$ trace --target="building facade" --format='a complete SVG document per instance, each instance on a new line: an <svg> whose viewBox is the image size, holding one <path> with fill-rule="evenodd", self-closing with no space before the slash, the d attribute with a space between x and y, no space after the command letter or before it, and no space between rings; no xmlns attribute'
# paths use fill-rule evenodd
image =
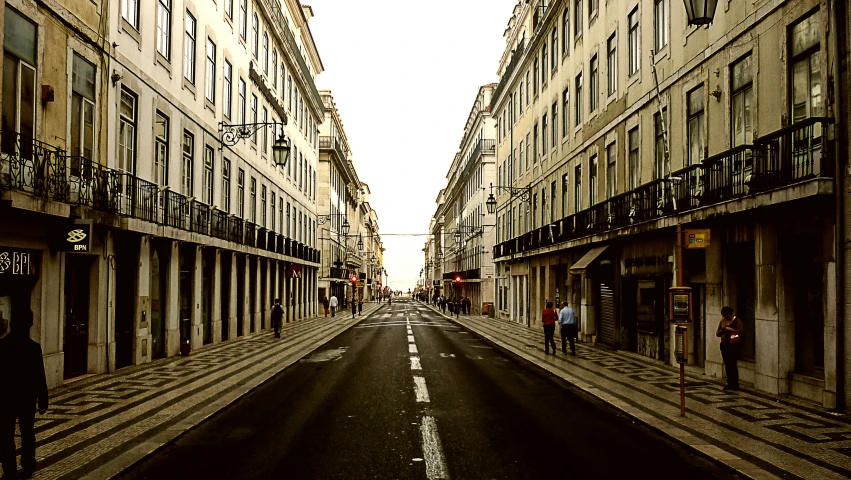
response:
<svg viewBox="0 0 851 480"><path fill-rule="evenodd" d="M0 175L3 199L2 246L10 258L26 259L27 268L17 267L31 287L4 273L0 295L10 312L31 305L38 325L33 334L44 346L50 388L78 375L107 372L268 329L273 298L282 298L288 322L316 314L319 261L316 212L319 129L325 110L313 80L323 68L308 25L313 10L295 0L280 2L237 0L201 4L187 0L119 0L115 2L5 2L7 59L18 74L33 75L41 92L26 90L3 128L5 146ZM19 79L3 83L21 93ZM26 32L25 46L14 46L20 34ZM52 48L60 38L65 49ZM41 93L41 107L32 103Z"/></svg>
<svg viewBox="0 0 851 480"><path fill-rule="evenodd" d="M695 311L689 329L689 362L720 378L724 368L715 333L722 305L732 306L746 327L740 376L762 392L795 395L835 408L844 384L839 377L845 355L837 322L837 257L842 244L837 228L836 172L841 172L836 102L838 54L833 1L721 2L710 27L688 26L682 1L668 0L630 0L621 2L525 0L517 3L505 33L506 47L499 66L500 81L490 106L497 119L498 184L516 187L497 196L497 310L501 318L536 326L546 300L567 301L579 313L581 339L675 364L668 294L670 286L691 286ZM687 248L678 256L678 230Z"/></svg>

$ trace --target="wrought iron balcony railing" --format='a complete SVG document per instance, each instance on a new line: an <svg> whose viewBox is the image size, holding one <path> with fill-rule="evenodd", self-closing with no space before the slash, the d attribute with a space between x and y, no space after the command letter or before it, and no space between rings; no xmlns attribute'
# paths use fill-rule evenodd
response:
<svg viewBox="0 0 851 480"><path fill-rule="evenodd" d="M494 246L494 258L500 258L668 216L783 187L813 178L832 178L835 171L832 142L828 140L827 131L833 120L828 118L810 118L755 140L753 145L743 145L706 159L699 164L688 166L672 174L670 179L658 179L616 196L557 221L503 242Z"/></svg>

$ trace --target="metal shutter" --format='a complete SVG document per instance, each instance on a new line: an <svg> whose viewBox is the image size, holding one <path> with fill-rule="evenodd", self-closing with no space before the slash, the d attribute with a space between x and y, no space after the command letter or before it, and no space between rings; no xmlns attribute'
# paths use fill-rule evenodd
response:
<svg viewBox="0 0 851 480"><path fill-rule="evenodd" d="M599 342L613 346L615 339L615 298L613 289L605 284L600 284L600 323Z"/></svg>

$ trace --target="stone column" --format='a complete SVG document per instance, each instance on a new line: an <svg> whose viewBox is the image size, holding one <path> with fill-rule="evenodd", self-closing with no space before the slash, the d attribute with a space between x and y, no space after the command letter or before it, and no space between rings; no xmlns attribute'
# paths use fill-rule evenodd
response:
<svg viewBox="0 0 851 480"><path fill-rule="evenodd" d="M756 352L755 352L754 388L773 394L788 392L788 358L794 365L794 356L788 354L794 351L794 327L790 324L785 325L786 331L782 332L779 318L778 297L777 242L776 230L773 224L759 223L755 226L754 239L756 267L755 332L745 332L745 335L754 335Z"/></svg>
<svg viewBox="0 0 851 480"><path fill-rule="evenodd" d="M265 286L262 297L264 299L262 304L264 315L264 325L266 329L271 328L271 307L275 298L270 293L273 289L273 280L271 273L271 269L273 260L264 257L263 261L266 265L265 282Z"/></svg>
<svg viewBox="0 0 851 480"><path fill-rule="evenodd" d="M825 310L824 315L824 359L825 385L823 397L823 407L829 409L835 409L839 406L837 395L838 387L837 366L842 360L842 352L837 352L837 329L836 318L837 314L836 289L837 276L835 252L837 251L833 228L823 228L823 250L825 254L823 267L824 285ZM846 342L845 346L846 352L851 352L851 347Z"/></svg>
<svg viewBox="0 0 851 480"><path fill-rule="evenodd" d="M244 282L243 297L241 300L242 304L241 312L242 316L242 335L244 336L250 334L251 312L251 292L250 259L248 255L245 255L244 269L241 273Z"/></svg>
<svg viewBox="0 0 851 480"><path fill-rule="evenodd" d="M195 350L203 346L203 326L201 305L202 301L203 266L203 260L202 247L196 246L191 250L194 255L192 275L192 301L191 306L192 310L190 320L191 325L190 330L190 346L191 350Z"/></svg>
<svg viewBox="0 0 851 480"><path fill-rule="evenodd" d="M165 356L171 356L178 355L180 347L180 333L179 329L180 319L180 304L179 300L180 284L179 286L180 273L179 254L180 256L179 244L172 240L168 248L169 252L165 267L167 269L165 308Z"/></svg>
<svg viewBox="0 0 851 480"><path fill-rule="evenodd" d="M230 277L229 297L228 325L228 335L230 339L237 338L238 334L237 330L238 320L238 303L240 300L238 297L238 268L237 253L230 251L223 254L230 256L230 272L227 273Z"/></svg>
<svg viewBox="0 0 851 480"><path fill-rule="evenodd" d="M115 273L111 268L108 256L114 254L114 243L110 232L106 231L104 238L104 245L94 251L100 250L99 254L92 257L95 261L89 272L90 290L89 303L88 362L87 369L88 373L104 373L114 371L115 367L115 323L114 319L115 295Z"/></svg>
<svg viewBox="0 0 851 480"><path fill-rule="evenodd" d="M266 308L264 298L265 300L265 294L262 281L262 269L261 264L265 261L265 257L257 257L256 266L254 275L255 279L255 290L254 294L255 302L255 332L261 332L266 324L265 324L264 319Z"/></svg>
<svg viewBox="0 0 851 480"><path fill-rule="evenodd" d="M214 256L213 275L212 282L211 315L212 343L215 344L222 342L222 322L228 319L222 319L222 273L221 269L222 265L221 259L222 251L219 249L214 249Z"/></svg>
<svg viewBox="0 0 851 480"><path fill-rule="evenodd" d="M596 307L594 301L595 285L593 280L587 277L586 272L582 271L581 311L580 316L581 324L579 335L579 339L583 342L589 342L593 341L596 335Z"/></svg>
<svg viewBox="0 0 851 480"><path fill-rule="evenodd" d="M723 281L724 262L722 253L723 247L723 230L713 229L710 233L710 245L706 250L706 287L705 300L706 322L704 322L704 331L702 336L705 340L705 373L710 376L722 379L724 371L724 365L720 350L720 341L715 334L720 318L720 312L724 304L723 291L722 287Z"/></svg>
<svg viewBox="0 0 851 480"><path fill-rule="evenodd" d="M150 362L151 358L150 304L150 271L151 249L150 238L143 235L140 240L140 244L137 274L135 308L133 359L133 364L138 365Z"/></svg>

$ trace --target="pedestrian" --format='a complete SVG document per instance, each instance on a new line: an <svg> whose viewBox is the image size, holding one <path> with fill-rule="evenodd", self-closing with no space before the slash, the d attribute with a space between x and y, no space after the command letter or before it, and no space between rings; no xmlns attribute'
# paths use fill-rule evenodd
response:
<svg viewBox="0 0 851 480"><path fill-rule="evenodd" d="M562 348L563 354L567 354L566 344L568 340L572 356L575 356L575 340L577 336L577 323L575 314L573 310L568 304L567 302L563 302L561 311L559 313L558 322L560 326L560 330L562 343Z"/></svg>
<svg viewBox="0 0 851 480"><path fill-rule="evenodd" d="M553 302L547 301L545 310L542 313L542 321L545 337L545 353L549 355L549 349L551 345L553 355L556 355L556 346L554 340L555 323L558 318L558 313L553 308Z"/></svg>
<svg viewBox="0 0 851 480"><path fill-rule="evenodd" d="M447 302L445 296L441 295L440 300L440 307L444 315L446 312Z"/></svg>
<svg viewBox="0 0 851 480"><path fill-rule="evenodd" d="M271 320L274 332L276 338L280 338L281 334L283 314L284 312L283 308L280 303L280 299L275 297L273 306L271 312Z"/></svg>
<svg viewBox="0 0 851 480"><path fill-rule="evenodd" d="M363 299L364 298L360 298L358 302L358 313L359 317L362 313Z"/></svg>
<svg viewBox="0 0 851 480"><path fill-rule="evenodd" d="M322 302L323 307L324 307L325 316L327 319L329 312L329 298L328 300L327 296L324 296Z"/></svg>
<svg viewBox="0 0 851 480"><path fill-rule="evenodd" d="M728 306L724 306L721 310L722 317L716 330L716 336L721 338L721 342L720 347L726 371L727 383L723 390L739 390L739 379L737 361L741 353L744 330L743 322L739 318L735 316L732 308Z"/></svg>
<svg viewBox="0 0 851 480"><path fill-rule="evenodd" d="M329 303L331 311L331 316L334 317L335 315L336 310L338 306L338 300L336 296L332 294L331 299L330 297Z"/></svg>
<svg viewBox="0 0 851 480"><path fill-rule="evenodd" d="M352 317L353 318L356 316L357 312L357 300L354 296L352 299L351 305Z"/></svg>
<svg viewBox="0 0 851 480"><path fill-rule="evenodd" d="M34 429L36 408L42 416L48 409L48 396L42 350L39 344L28 337L33 323L33 313L29 310L24 310L12 316L9 334L0 340L0 400L0 460L4 472L3 479L15 479L19 477L16 462L15 425L17 420L21 436L22 469L20 478L30 478L36 469L36 443Z"/></svg>

